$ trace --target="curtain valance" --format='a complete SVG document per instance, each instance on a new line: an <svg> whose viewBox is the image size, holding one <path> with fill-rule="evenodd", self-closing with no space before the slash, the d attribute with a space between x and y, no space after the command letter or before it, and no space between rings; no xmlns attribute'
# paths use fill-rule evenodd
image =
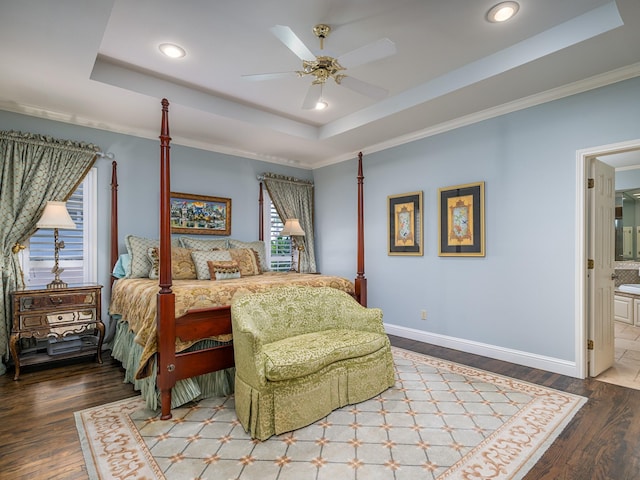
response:
<svg viewBox="0 0 640 480"><path fill-rule="evenodd" d="M305 185L313 188L314 185L312 181L304 180L289 176L286 176L273 173L265 173L257 178L260 182L266 179L271 180L287 183L299 184L300 185Z"/></svg>

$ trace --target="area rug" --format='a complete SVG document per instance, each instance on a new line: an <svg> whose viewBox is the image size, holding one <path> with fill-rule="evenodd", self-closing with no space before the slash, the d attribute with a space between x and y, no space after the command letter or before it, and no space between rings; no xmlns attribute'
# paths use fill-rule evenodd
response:
<svg viewBox="0 0 640 480"><path fill-rule="evenodd" d="M260 442L249 438L235 416L233 396L207 399L173 410L173 419L159 421L159 413L146 409L140 396L77 412L76 421L90 479L300 480L449 479L521 479L559 434L585 402L585 398L447 361L395 348L396 385L371 400L339 409L310 426Z"/></svg>

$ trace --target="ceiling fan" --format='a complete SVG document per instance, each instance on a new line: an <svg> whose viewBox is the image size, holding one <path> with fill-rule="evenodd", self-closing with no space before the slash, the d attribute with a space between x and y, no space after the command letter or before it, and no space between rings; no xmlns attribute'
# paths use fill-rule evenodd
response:
<svg viewBox="0 0 640 480"><path fill-rule="evenodd" d="M244 75L242 76L249 80L265 80L279 78L296 74L300 77L312 76L313 80L309 88L302 105L302 109L312 109L323 103L322 95L323 87L330 77L337 84L369 97L377 99L384 98L389 92L385 89L342 73L348 68L352 68L396 54L395 44L389 38L384 38L334 58L328 55L315 55L288 26L276 25L269 30L287 47L302 60L302 69L292 72L286 72ZM324 50L324 40L331 31L330 25L320 24L313 27L313 32L320 41L320 51Z"/></svg>

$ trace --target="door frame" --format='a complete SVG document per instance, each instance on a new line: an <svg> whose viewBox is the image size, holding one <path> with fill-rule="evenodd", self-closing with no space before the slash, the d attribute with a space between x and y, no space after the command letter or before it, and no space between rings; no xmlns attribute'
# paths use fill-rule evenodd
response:
<svg viewBox="0 0 640 480"><path fill-rule="evenodd" d="M590 282L587 282L587 238L590 232L588 230L590 224L587 220L588 208L587 201L587 181L589 174L590 160L597 157L606 164L606 159L600 158L607 155L626 152L640 149L640 139L577 150L576 155L577 164L576 171L576 209L575 282L575 329L576 333L575 356L576 373L579 378L586 378L588 374L588 364L587 337L589 330L589 319L587 306L589 298L595 293L590 290Z"/></svg>

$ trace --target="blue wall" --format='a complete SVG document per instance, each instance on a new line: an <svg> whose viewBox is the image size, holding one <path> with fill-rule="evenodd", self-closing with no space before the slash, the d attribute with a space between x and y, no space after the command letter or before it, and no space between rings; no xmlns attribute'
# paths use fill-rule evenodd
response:
<svg viewBox="0 0 640 480"><path fill-rule="evenodd" d="M575 355L575 282L576 150L640 138L640 79L637 78L500 117L376 153L364 154L366 262L370 305L383 308L386 324L573 362ZM233 198L232 237L247 240L257 239L257 175L268 171L315 180L316 255L321 272L353 278L356 271L356 160L308 171L174 145L171 150L173 191ZM115 154L119 165L120 237L130 233L157 238L158 167L159 142L0 111L0 129L49 134L55 137L92 142ZM480 181L486 182L486 258L437 256L438 211L438 188ZM411 191L424 191L424 257L387 256L387 196ZM99 206L99 282L109 285L109 224L110 161L98 161ZM427 311L427 320L419 320L422 309Z"/></svg>
<svg viewBox="0 0 640 480"><path fill-rule="evenodd" d="M83 141L96 144L105 152L113 152L118 163L120 252L125 253L124 235L131 234L158 239L159 225L159 140L151 140L11 113L0 110L0 130L14 130L49 135L56 138ZM311 180L312 171L288 167L176 145L171 146L171 191L232 198L232 223L231 236L236 239L251 241L258 239L258 204L259 184L256 177L266 171ZM107 287L110 283L110 226L111 160L97 159L98 173L98 282ZM108 304L109 291L106 287L103 292L104 320ZM160 122L160 102L158 102L158 126Z"/></svg>
<svg viewBox="0 0 640 480"><path fill-rule="evenodd" d="M577 150L640 138L640 78L620 83L517 112L376 153L364 153L366 266L369 305L383 308L385 323L416 330L572 362L575 358L575 242ZM319 270L351 276L355 269L356 160L315 170ZM437 256L438 219L437 200L439 187L485 181L486 225L486 258ZM387 256L387 196L414 191L424 191L424 257ZM419 319L422 310L427 310L427 321Z"/></svg>

